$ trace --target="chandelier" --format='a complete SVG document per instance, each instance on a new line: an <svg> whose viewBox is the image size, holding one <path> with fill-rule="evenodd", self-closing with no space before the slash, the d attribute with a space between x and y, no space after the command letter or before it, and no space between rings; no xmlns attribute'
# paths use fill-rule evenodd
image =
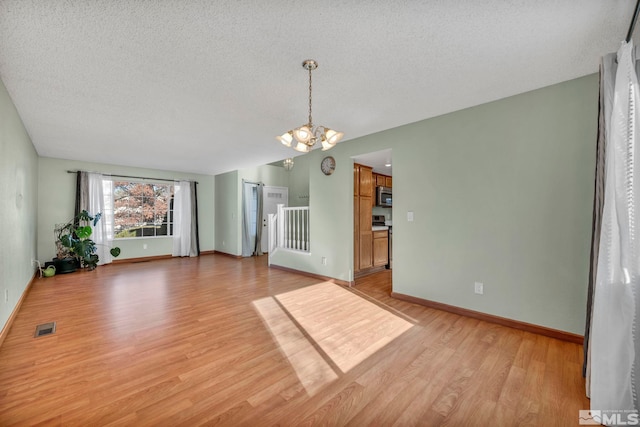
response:
<svg viewBox="0 0 640 427"><path fill-rule="evenodd" d="M293 148L297 151L304 153L310 152L312 148L319 139L321 143L323 151L329 150L337 144L343 137L344 133L322 126L314 127L312 119L312 71L318 67L318 63L314 60L305 60L302 64L303 68L309 71L309 110L308 123L292 130L290 130L281 135L276 137L282 144L290 148L295 141Z"/></svg>

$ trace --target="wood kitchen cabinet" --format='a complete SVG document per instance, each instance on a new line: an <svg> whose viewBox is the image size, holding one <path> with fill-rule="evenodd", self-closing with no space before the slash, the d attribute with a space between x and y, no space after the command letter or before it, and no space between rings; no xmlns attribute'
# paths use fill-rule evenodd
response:
<svg viewBox="0 0 640 427"><path fill-rule="evenodd" d="M383 266L388 264L388 230L380 230L376 231L373 231L373 266Z"/></svg>
<svg viewBox="0 0 640 427"><path fill-rule="evenodd" d="M364 165L354 164L354 272L358 272L363 269L369 268L373 266L373 235L371 227L372 225L372 205L374 198L374 185L372 168Z"/></svg>
<svg viewBox="0 0 640 427"><path fill-rule="evenodd" d="M372 216L371 201L366 197L360 197L359 218L360 229L359 240L360 269L368 268L373 266L373 258L372 247L373 243L372 220Z"/></svg>
<svg viewBox="0 0 640 427"><path fill-rule="evenodd" d="M354 228L353 226L354 234L353 238L354 240L354 273L359 272L360 259L359 242L360 227L359 216L359 185L360 169L358 165L354 163L354 202L353 206L354 212Z"/></svg>
<svg viewBox="0 0 640 427"><path fill-rule="evenodd" d="M360 181L360 169L359 165L354 163L354 167L353 171L354 177L354 197L359 197L360 193L359 191Z"/></svg>
<svg viewBox="0 0 640 427"><path fill-rule="evenodd" d="M373 197L373 188L372 183L373 175L372 168L364 165L359 165L360 170L359 173L359 197Z"/></svg>
<svg viewBox="0 0 640 427"><path fill-rule="evenodd" d="M373 173L372 176L371 184L372 190L371 204L372 208L376 206L377 198L377 180L378 174Z"/></svg>
<svg viewBox="0 0 640 427"><path fill-rule="evenodd" d="M374 185L375 187L380 186L388 187L392 187L392 177L387 175L375 173L373 173L373 177Z"/></svg>
<svg viewBox="0 0 640 427"><path fill-rule="evenodd" d="M392 186L392 176L385 175L376 173L374 173L373 176L373 181L375 182L374 186L382 186L391 188Z"/></svg>

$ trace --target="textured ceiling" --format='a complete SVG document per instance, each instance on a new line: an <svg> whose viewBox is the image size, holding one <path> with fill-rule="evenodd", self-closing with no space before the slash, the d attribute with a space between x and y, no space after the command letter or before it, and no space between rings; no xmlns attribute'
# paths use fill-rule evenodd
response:
<svg viewBox="0 0 640 427"><path fill-rule="evenodd" d="M597 72L600 55L616 50L626 34L636 1L630 0L539 0L469 1L385 0L365 1L275 0L265 1L159 0L0 0L0 75L17 108L40 156L210 174L268 163L297 153L280 145L273 137L307 121L307 75L300 62L310 57L320 64L314 74L313 121L345 132L344 144L350 139Z"/></svg>

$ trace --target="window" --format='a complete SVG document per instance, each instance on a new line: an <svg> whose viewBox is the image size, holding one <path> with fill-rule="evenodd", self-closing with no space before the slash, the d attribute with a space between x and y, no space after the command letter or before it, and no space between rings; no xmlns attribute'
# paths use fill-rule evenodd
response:
<svg viewBox="0 0 640 427"><path fill-rule="evenodd" d="M122 238L172 236L173 220L173 196L174 190L173 185L130 181L114 180L108 183L112 186L109 192L105 191L105 197L111 193L113 202L106 205L113 208L113 231L115 239Z"/></svg>

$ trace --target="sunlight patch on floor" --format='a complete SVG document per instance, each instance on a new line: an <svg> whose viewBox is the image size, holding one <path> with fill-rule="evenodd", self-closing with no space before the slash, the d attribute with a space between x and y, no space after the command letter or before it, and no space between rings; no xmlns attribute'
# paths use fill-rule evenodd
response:
<svg viewBox="0 0 640 427"><path fill-rule="evenodd" d="M348 371L413 326L411 323L333 283L325 282L275 296L290 314L332 360L343 373Z"/></svg>
<svg viewBox="0 0 640 427"><path fill-rule="evenodd" d="M329 281L255 301L254 305L269 330L290 362L308 393L312 394L321 387L335 379L339 374L347 372L412 327L413 324L345 289Z"/></svg>
<svg viewBox="0 0 640 427"><path fill-rule="evenodd" d="M254 307L261 316L265 324L278 344L281 351L285 355L308 394L312 396L325 385L338 378L337 375L281 307L271 296L253 302Z"/></svg>

